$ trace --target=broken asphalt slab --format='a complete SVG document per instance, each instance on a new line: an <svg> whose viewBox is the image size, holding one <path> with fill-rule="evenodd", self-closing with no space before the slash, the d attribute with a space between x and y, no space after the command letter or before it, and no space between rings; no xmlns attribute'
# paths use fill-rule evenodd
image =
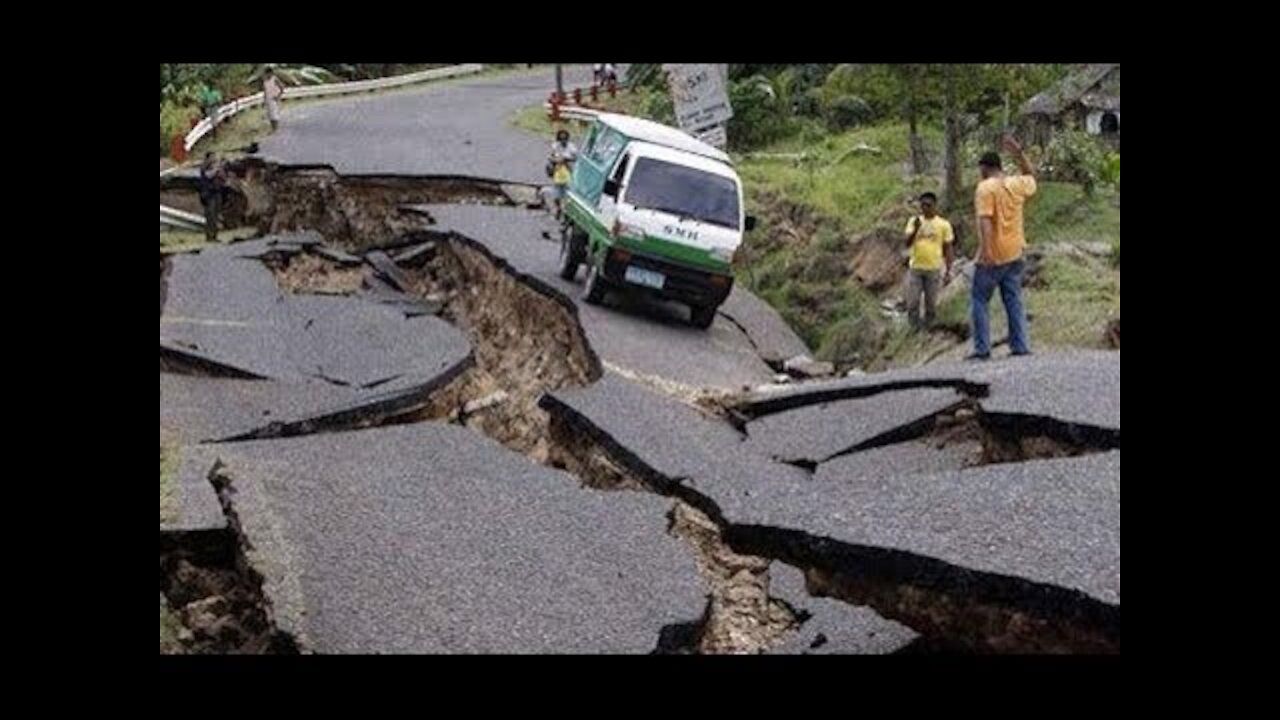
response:
<svg viewBox="0 0 1280 720"><path fill-rule="evenodd" d="M603 360L641 374L660 377L696 387L739 388L764 382L773 376L773 370L760 358L748 335L735 324L721 317L707 330L696 329L687 324L687 310L680 304L651 302L639 297L612 292L602 307L581 301L582 281L565 281L558 276L559 227L546 213L510 207L470 205L433 205L426 207L436 220L432 232L456 233L477 242L525 276L564 295L577 306L579 317L590 343Z"/></svg>
<svg viewBox="0 0 1280 720"><path fill-rule="evenodd" d="M278 626L317 653L642 653L654 650L663 626L696 620L704 609L704 592L690 551L664 530L668 500L640 493L605 493L579 488L576 479L533 463L468 430L450 425L426 423L291 439L220 446L221 476L231 480L230 503L251 549L248 560L265 577L264 588Z"/></svg>
<svg viewBox="0 0 1280 720"><path fill-rule="evenodd" d="M922 438L859 451L833 458L819 465L814 472L814 480L820 483L854 481L865 476L891 473L896 476L903 476L958 471L975 464L981 453L981 444L978 440L951 442L940 448L930 439Z"/></svg>
<svg viewBox="0 0 1280 720"><path fill-rule="evenodd" d="M787 360L800 356L808 355L810 351L804 342L779 315L777 311L756 295L735 283L730 295L718 310L719 314L728 318L746 334L761 359L773 369L778 370Z"/></svg>
<svg viewBox="0 0 1280 720"><path fill-rule="evenodd" d="M320 377L331 382L361 387L403 376L424 382L457 366L471 351L464 334L453 326L428 314L434 308L401 294L405 302L386 305L359 297L288 294L280 290L273 274L258 261L239 258L226 251L173 258L168 280L168 295L160 319L160 345L258 376L292 383Z"/></svg>
<svg viewBox="0 0 1280 720"><path fill-rule="evenodd" d="M803 571L775 561L770 567L770 595L786 602L802 614L805 619L797 630L786 635L784 642L770 650L770 654L817 654L828 655L851 654L889 654L901 651L920 637L915 631L900 623L883 618L870 608L852 605L842 601L810 595L806 589Z"/></svg>
<svg viewBox="0 0 1280 720"><path fill-rule="evenodd" d="M169 450L179 455L169 479L172 494L168 505L169 511L161 520L159 530L163 533L217 532L225 530L228 524L213 487L208 480L209 473L216 461L216 456L207 448L194 445L172 444Z"/></svg>
<svg viewBox="0 0 1280 720"><path fill-rule="evenodd" d="M891 464L857 476L841 473L842 465L820 466L818 477L772 461L733 439L734 431L723 421L707 418L683 404L608 374L601 382L587 388L549 392L540 403L553 417L585 435L659 492L681 497L726 525L726 537L736 551L780 559L792 565L858 572L895 586L916 584L963 596L971 590L1004 613L1030 612L1051 622L1083 614L1085 625L1118 638L1119 586L1119 452L1054 460L1004 464L932 474L919 473L929 462L919 462L899 475ZM858 452L833 462L855 462Z"/></svg>
<svg viewBox="0 0 1280 720"><path fill-rule="evenodd" d="M540 405L574 432L584 433L658 491L682 497L707 513L707 499L717 503L731 496L754 493L760 487L774 482L809 483L806 471L774 461L746 446L741 435L723 420L706 415L690 406L608 371L600 381L584 388L563 389L543 395Z"/></svg>
<svg viewBox="0 0 1280 720"><path fill-rule="evenodd" d="M177 435L183 443L192 444L237 435L274 422L285 422L321 415L336 407L344 407L365 395L373 394L316 380L303 383L289 383L191 376L168 373L160 373L160 423L162 428Z"/></svg>
<svg viewBox="0 0 1280 720"><path fill-rule="evenodd" d="M747 447L760 454L784 461L806 461L814 465L852 449L891 440L899 440L905 435L920 434L932 427L934 415L964 402L965 398L954 390L943 388L920 388L885 392L866 397L821 404L773 414L747 424Z"/></svg>
<svg viewBox="0 0 1280 720"><path fill-rule="evenodd" d="M1118 351L1082 351L1041 352L1028 357L1004 358L983 362L936 363L918 367L863 375L837 380L813 382L754 391L742 397L735 407L749 417L759 417L800 407L873 394L887 390L917 387L954 387L979 398L979 405L988 413L1051 418L1061 422L1118 431L1120 427L1120 355Z"/></svg>
<svg viewBox="0 0 1280 720"><path fill-rule="evenodd" d="M735 550L771 556L793 565L854 577L860 594L850 601L874 606L878 612L919 629L936 621L945 626L948 620L920 608L922 594L951 609L942 615L972 613L981 618L1003 613L996 636L1017 633L1019 615L1048 623L1066 636L1076 632L1095 636L1081 642L1118 648L1120 615L1120 455L1116 452L1077 457L993 465L940 474L903 476L887 473L804 487L773 484L762 489L755 503L730 502L723 512L735 522L725 535ZM963 635L966 630L945 628L946 635Z"/></svg>

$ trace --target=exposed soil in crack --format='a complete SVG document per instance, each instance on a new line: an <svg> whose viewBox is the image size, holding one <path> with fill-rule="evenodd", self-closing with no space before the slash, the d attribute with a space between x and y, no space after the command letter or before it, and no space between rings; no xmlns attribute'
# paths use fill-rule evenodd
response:
<svg viewBox="0 0 1280 720"><path fill-rule="evenodd" d="M769 559L734 552L724 541L719 524L697 508L677 498L668 516L668 531L688 544L710 593L704 615L696 624L665 628L657 652L738 653L760 653L778 645L807 619L808 615L769 595ZM667 495L663 489L641 478L618 462L600 445L559 418L551 422L548 464L578 477L585 486L600 490L632 490Z"/></svg>
<svg viewBox="0 0 1280 720"><path fill-rule="evenodd" d="M1064 422L1053 418L984 412L976 400L968 399L932 415L899 427L824 458L774 458L780 462L814 473L824 463L853 454L905 443L916 443L937 451L950 451L959 456L955 469L1078 456L1120 449L1119 431Z"/></svg>
<svg viewBox="0 0 1280 720"><path fill-rule="evenodd" d="M411 176L376 174L354 175L337 173L332 167L321 165L280 165L257 158L246 158L227 163L233 178L222 218L229 226L254 225L262 235L302 229L317 230L332 243L355 252L381 247L410 231L425 229L433 222L427 214L406 210L403 206L453 203L540 206L541 200L533 187L487 179L456 176ZM160 178L161 201L176 207L198 206L197 181L192 177L171 175Z"/></svg>
<svg viewBox="0 0 1280 720"><path fill-rule="evenodd" d="M949 592L925 586L855 577L834 571L810 569L806 573L806 583L811 594L839 599L855 604L871 606L883 615L905 622L928 638L946 638L931 647L927 644L916 649L920 652L1025 653L1046 654L1112 654L1120 651L1118 610L1112 623L1109 618L1100 623L1081 617L1048 617L1000 603L989 602L968 593Z"/></svg>
<svg viewBox="0 0 1280 720"><path fill-rule="evenodd" d="M759 396L755 393L738 394L725 400L726 406L732 409L734 416L746 423L769 415L805 407L852 399L862 398L893 391L923 388L951 388L968 398L977 399L987 397L990 387L983 383L952 379L910 379L890 381L874 385L829 388L800 394L780 394L774 397Z"/></svg>
<svg viewBox="0 0 1280 720"><path fill-rule="evenodd" d="M273 271L280 286L288 292L299 294L349 295L359 290L366 275L366 268L362 266L345 266L322 258L308 252L300 252L285 256L268 256L263 259L264 264Z"/></svg>
<svg viewBox="0 0 1280 720"><path fill-rule="evenodd" d="M851 545L789 529L733 525L724 536L734 550L763 555L797 567L804 572L809 594L871 608L883 617L903 623L927 638L914 652L944 649L948 652L1007 653L1119 653L1120 643L1120 609L1077 591L1004 575L975 573L932 558L884 548Z"/></svg>
<svg viewBox="0 0 1280 720"><path fill-rule="evenodd" d="M690 545L701 572L710 589L708 607L697 643L698 650L703 653L758 653L780 644L788 633L797 629L808 616L785 602L769 595L769 559L734 552L723 540L720 527L703 513L678 499L669 515L669 531Z"/></svg>
<svg viewBox="0 0 1280 720"><path fill-rule="evenodd" d="M547 465L562 470L576 477L587 487L600 490L626 490L659 493L658 489L636 476L620 464L605 450L583 433L576 430L557 417L553 417L550 421Z"/></svg>
<svg viewBox="0 0 1280 720"><path fill-rule="evenodd" d="M446 419L468 426L541 463L549 457L549 417L537 404L543 392L595 382L603 375L600 361L588 344L573 303L559 293L515 271L475 241L453 234L444 237L435 256L421 268L406 270L412 295L443 304L441 315L467 334L475 359L475 367L435 394L428 408L404 420L411 421Z"/></svg>
<svg viewBox="0 0 1280 720"><path fill-rule="evenodd" d="M222 531L160 532L160 592L180 625L176 633L176 643L161 650L176 654L296 654L301 651L294 639L273 625L270 605L262 592L262 578L249 564L246 557L248 545L228 498L218 487L220 500L230 528Z"/></svg>

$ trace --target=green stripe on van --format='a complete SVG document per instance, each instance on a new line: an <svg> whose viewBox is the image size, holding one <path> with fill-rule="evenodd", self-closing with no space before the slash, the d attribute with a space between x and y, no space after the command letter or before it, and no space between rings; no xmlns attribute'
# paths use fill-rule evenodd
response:
<svg viewBox="0 0 1280 720"><path fill-rule="evenodd" d="M668 258L675 262L718 273L731 274L731 269L729 264L711 255L708 251L648 235L638 240L625 236L615 239L594 214L575 194L570 193L567 197L566 211L570 218L589 234L592 239L608 247L616 243L626 248L656 256Z"/></svg>

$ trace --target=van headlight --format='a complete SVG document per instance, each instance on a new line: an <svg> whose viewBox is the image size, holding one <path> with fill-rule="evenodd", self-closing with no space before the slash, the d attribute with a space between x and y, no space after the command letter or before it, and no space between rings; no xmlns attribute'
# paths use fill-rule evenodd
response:
<svg viewBox="0 0 1280 720"><path fill-rule="evenodd" d="M710 249L710 256L727 264L732 264L736 251L734 248L726 248L719 247Z"/></svg>
<svg viewBox="0 0 1280 720"><path fill-rule="evenodd" d="M627 223L620 221L616 221L613 230L613 237L624 236L638 240L642 240L645 236L645 232L643 227Z"/></svg>

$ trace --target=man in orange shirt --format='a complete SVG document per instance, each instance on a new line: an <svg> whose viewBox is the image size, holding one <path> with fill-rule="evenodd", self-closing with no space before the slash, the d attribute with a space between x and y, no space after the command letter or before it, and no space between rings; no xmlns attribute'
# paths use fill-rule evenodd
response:
<svg viewBox="0 0 1280 720"><path fill-rule="evenodd" d="M989 332L987 307L993 292L998 285L1008 319L1011 354L1017 356L1030 354L1025 317L1021 299L1021 287L1024 268L1023 249L1025 245L1023 213L1026 200L1035 194L1037 188L1033 168L1016 140L1006 135L1003 142L1004 149L1013 154L1019 165L1020 174L1006 175L1003 171L1000 155L992 151L983 155L979 163L982 180L977 186L975 197L979 242L971 294L971 317L973 328L974 350L966 359L985 360L990 358Z"/></svg>

